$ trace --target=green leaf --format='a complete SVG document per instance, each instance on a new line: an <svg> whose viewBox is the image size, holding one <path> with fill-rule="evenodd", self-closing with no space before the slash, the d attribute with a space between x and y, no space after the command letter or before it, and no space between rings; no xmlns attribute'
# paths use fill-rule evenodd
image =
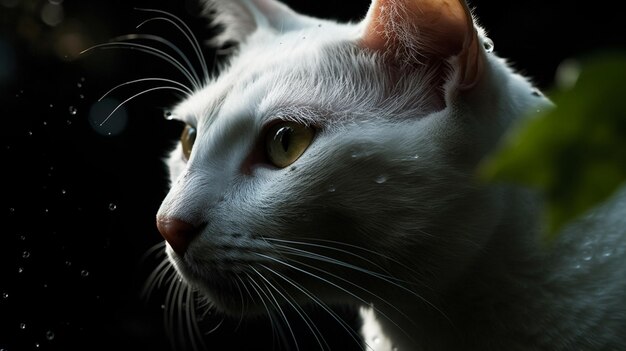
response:
<svg viewBox="0 0 626 351"><path fill-rule="evenodd" d="M606 54L591 58L582 64L580 74L575 85L568 89L550 94L557 107L524 120L504 141L503 145L478 169L481 177L489 181L502 181L519 183L539 189L545 196L548 235L553 238L562 226L605 200L626 181L626 54Z"/></svg>

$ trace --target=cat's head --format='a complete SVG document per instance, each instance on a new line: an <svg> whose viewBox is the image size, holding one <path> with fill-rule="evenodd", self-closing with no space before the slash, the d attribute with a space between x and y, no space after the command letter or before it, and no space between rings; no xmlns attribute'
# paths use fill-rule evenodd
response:
<svg viewBox="0 0 626 351"><path fill-rule="evenodd" d="M463 0L374 0L364 21L356 24L342 24L300 15L275 0L210 1L208 8L217 12L216 19L225 29L215 42L236 41L239 47L220 75L177 106L172 114L188 125L181 142L169 157L172 186L157 215L158 227L168 242L167 251L173 264L186 280L209 296L218 308L238 314L244 303L250 311L261 311L268 296L300 303L358 302L367 303L402 296L414 303L419 302L408 290L423 294L442 288L465 269L486 242L499 220L502 206L496 192L478 185L472 177L476 164L491 149L510 121L538 102L529 83L513 73L488 49L491 44L474 22Z"/></svg>

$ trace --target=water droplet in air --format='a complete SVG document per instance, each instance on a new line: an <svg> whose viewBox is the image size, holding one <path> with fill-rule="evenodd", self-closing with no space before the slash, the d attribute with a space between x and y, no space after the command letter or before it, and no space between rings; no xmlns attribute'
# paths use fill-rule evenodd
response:
<svg viewBox="0 0 626 351"><path fill-rule="evenodd" d="M487 53L490 53L494 51L494 42L489 38L485 38L484 42L483 43L484 48Z"/></svg>
<svg viewBox="0 0 626 351"><path fill-rule="evenodd" d="M15 208L9 208L9 211L12 215L15 211Z"/></svg>
<svg viewBox="0 0 626 351"><path fill-rule="evenodd" d="M9 296L10 295L6 292L5 292L3 293L2 294L2 298L7 299Z"/></svg>
<svg viewBox="0 0 626 351"><path fill-rule="evenodd" d="M32 136L33 134L33 132L32 131L28 131L27 134L28 136Z"/></svg>
<svg viewBox="0 0 626 351"><path fill-rule="evenodd" d="M85 98L84 94L80 94L79 97L80 99L84 99Z"/></svg>
<svg viewBox="0 0 626 351"><path fill-rule="evenodd" d="M39 342L38 344L37 342L35 345L36 348L39 348L40 346Z"/></svg>
<svg viewBox="0 0 626 351"><path fill-rule="evenodd" d="M65 263L66 266L70 267L72 264L72 262L68 260L66 260Z"/></svg>
<svg viewBox="0 0 626 351"><path fill-rule="evenodd" d="M87 277L89 276L89 272L86 270L82 270L80 274L81 274L82 277Z"/></svg>
<svg viewBox="0 0 626 351"><path fill-rule="evenodd" d="M69 125L73 124L72 123L72 121L70 120L66 120L66 124Z"/></svg>
<svg viewBox="0 0 626 351"><path fill-rule="evenodd" d="M30 257L30 253L29 251L25 251L22 253L22 257L25 258L25 259Z"/></svg>
<svg viewBox="0 0 626 351"><path fill-rule="evenodd" d="M387 177L386 175L378 175L380 176L376 177L374 181L378 184L382 184L386 182L388 178Z"/></svg>
<svg viewBox="0 0 626 351"><path fill-rule="evenodd" d="M70 105L69 110L70 115L76 115L78 111L76 107L72 106L71 107Z"/></svg>
<svg viewBox="0 0 626 351"><path fill-rule="evenodd" d="M22 330L26 329L26 324L22 322L22 324L21 322L19 326Z"/></svg>
<svg viewBox="0 0 626 351"><path fill-rule="evenodd" d="M163 304L159 307L161 307L161 309L165 309L165 305Z"/></svg>
<svg viewBox="0 0 626 351"><path fill-rule="evenodd" d="M82 88L82 83L78 82L80 83L77 83L77 87L80 88Z"/></svg>
<svg viewBox="0 0 626 351"><path fill-rule="evenodd" d="M21 235L20 238L20 240L25 241L26 240L26 236L25 235Z"/></svg>
<svg viewBox="0 0 626 351"><path fill-rule="evenodd" d="M117 208L116 204L112 203L110 203L108 207L110 211L115 211Z"/></svg>
<svg viewBox="0 0 626 351"><path fill-rule="evenodd" d="M336 191L336 187L334 185L330 185L328 188L328 192L332 193Z"/></svg>
<svg viewBox="0 0 626 351"><path fill-rule="evenodd" d="M43 121L42 124L43 126L47 126L47 121Z"/></svg>
<svg viewBox="0 0 626 351"><path fill-rule="evenodd" d="M23 273L24 269L23 267L18 267L18 273Z"/></svg>
<svg viewBox="0 0 626 351"><path fill-rule="evenodd" d="M53 104L49 104L49 107L52 108L55 106Z"/></svg>
<svg viewBox="0 0 626 351"><path fill-rule="evenodd" d="M66 195L67 193L68 192L64 189L62 189L61 192L62 195Z"/></svg>

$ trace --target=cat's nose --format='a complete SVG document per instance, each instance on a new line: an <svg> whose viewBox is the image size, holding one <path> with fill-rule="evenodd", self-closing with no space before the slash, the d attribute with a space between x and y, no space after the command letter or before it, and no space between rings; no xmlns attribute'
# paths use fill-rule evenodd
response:
<svg viewBox="0 0 626 351"><path fill-rule="evenodd" d="M157 218L157 227L160 233L176 253L183 256L191 242L200 232L200 227L189 223L179 219L165 217L167 218Z"/></svg>

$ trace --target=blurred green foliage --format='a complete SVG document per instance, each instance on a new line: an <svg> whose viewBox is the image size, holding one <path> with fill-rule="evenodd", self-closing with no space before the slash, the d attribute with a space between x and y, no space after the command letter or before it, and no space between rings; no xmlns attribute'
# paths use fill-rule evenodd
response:
<svg viewBox="0 0 626 351"><path fill-rule="evenodd" d="M480 176L490 181L502 181L520 183L538 189L544 194L546 201L547 234L551 240L563 225L605 200L626 181L626 54L622 53L596 55L580 63L580 74L574 85L549 94L557 107L537 114L532 118L525 119L504 141L503 145L479 169Z"/></svg>

